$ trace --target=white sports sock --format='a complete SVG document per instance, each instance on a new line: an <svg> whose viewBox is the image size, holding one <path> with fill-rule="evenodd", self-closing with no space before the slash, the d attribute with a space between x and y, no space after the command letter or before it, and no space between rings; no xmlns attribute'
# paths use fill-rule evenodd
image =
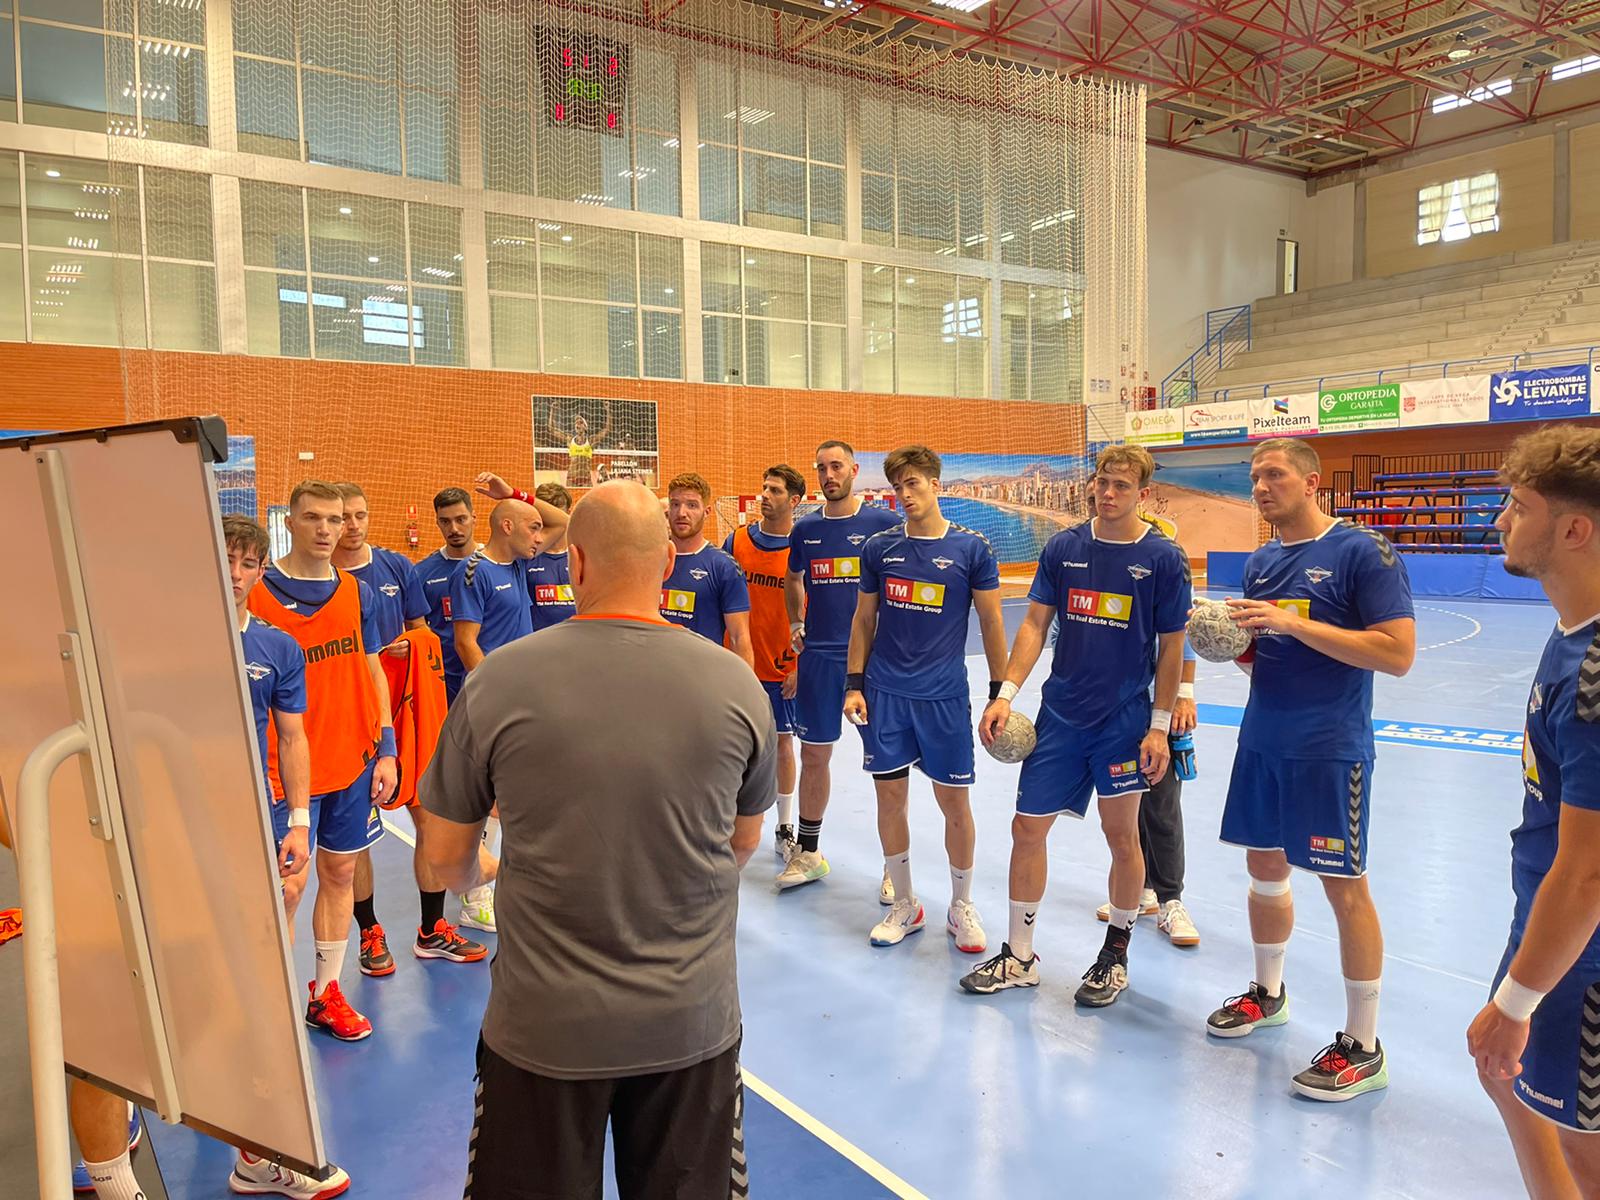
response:
<svg viewBox="0 0 1600 1200"><path fill-rule="evenodd" d="M331 941L316 940L314 944L315 948L316 972L315 976L316 994L320 997L328 984L339 979L348 945L347 940Z"/></svg>
<svg viewBox="0 0 1600 1200"><path fill-rule="evenodd" d="M1010 900L1008 943L1014 956L1025 963L1034 957L1033 944L1036 914L1043 899L1032 901Z"/></svg>
<svg viewBox="0 0 1600 1200"><path fill-rule="evenodd" d="M1353 980L1345 977L1344 982L1347 1001L1347 1016L1345 1031L1369 1052L1377 1048L1377 1023L1382 979L1364 980Z"/></svg>
<svg viewBox="0 0 1600 1200"><path fill-rule="evenodd" d="M1287 941L1272 944L1254 943L1255 973L1255 980L1265 991L1269 997L1276 997L1281 993Z"/></svg>
<svg viewBox="0 0 1600 1200"><path fill-rule="evenodd" d="M794 826L796 817L796 793L787 794L779 793L777 797L777 824Z"/></svg>
<svg viewBox="0 0 1600 1200"><path fill-rule="evenodd" d="M1120 909L1113 904L1109 906L1109 913L1108 920L1111 928L1131 931L1136 923L1139 911L1137 907L1133 909Z"/></svg>
<svg viewBox="0 0 1600 1200"><path fill-rule="evenodd" d="M896 900L914 900L908 851L900 855L886 856L885 861L887 871L894 889Z"/></svg>
<svg viewBox="0 0 1600 1200"><path fill-rule="evenodd" d="M951 865L950 870L952 889L951 905L959 901L965 901L970 902L972 877L973 868L959 869Z"/></svg>
<svg viewBox="0 0 1600 1200"><path fill-rule="evenodd" d="M499 818L492 816L486 819L483 837L483 846L492 856L495 852L495 847L500 835L501 822Z"/></svg>
<svg viewBox="0 0 1600 1200"><path fill-rule="evenodd" d="M125 1150L120 1156L107 1162L99 1163L84 1162L85 1167L93 1184L98 1200L146 1200L133 1172L129 1153Z"/></svg>

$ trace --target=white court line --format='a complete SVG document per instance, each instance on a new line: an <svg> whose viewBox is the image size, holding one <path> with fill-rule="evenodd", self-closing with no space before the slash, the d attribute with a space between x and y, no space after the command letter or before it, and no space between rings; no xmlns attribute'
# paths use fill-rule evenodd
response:
<svg viewBox="0 0 1600 1200"><path fill-rule="evenodd" d="M928 1200L926 1195L908 1183L855 1145L802 1109L746 1069L742 1073L745 1084L759 1096L832 1149L855 1165L896 1196L909 1200Z"/></svg>
<svg viewBox="0 0 1600 1200"><path fill-rule="evenodd" d="M925 1195L838 1133L804 1110L746 1069L741 1069L745 1084L758 1095L786 1116L903 1200L929 1200ZM393 834L407 845L415 847L415 838L384 817L382 823L386 831Z"/></svg>
<svg viewBox="0 0 1600 1200"><path fill-rule="evenodd" d="M1419 652L1434 650L1463 642L1477 636L1482 630L1482 624L1469 615L1438 607L1427 605L1416 605L1419 608L1452 616L1468 621L1473 627L1471 631L1463 636L1435 644L1419 647Z"/></svg>

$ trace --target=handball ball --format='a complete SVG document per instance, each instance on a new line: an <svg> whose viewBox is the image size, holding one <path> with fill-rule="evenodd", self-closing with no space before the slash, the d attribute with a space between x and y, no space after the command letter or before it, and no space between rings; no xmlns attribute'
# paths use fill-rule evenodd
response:
<svg viewBox="0 0 1600 1200"><path fill-rule="evenodd" d="M1036 747L1037 737L1034 723L1025 715L1014 710L1009 714L1006 724L987 748L989 754L998 761L1010 764L1021 763Z"/></svg>
<svg viewBox="0 0 1600 1200"><path fill-rule="evenodd" d="M1196 655L1209 662L1220 663L1233 661L1246 652L1252 641L1252 634L1234 622L1227 607L1224 603L1197 598L1187 626L1187 636Z"/></svg>

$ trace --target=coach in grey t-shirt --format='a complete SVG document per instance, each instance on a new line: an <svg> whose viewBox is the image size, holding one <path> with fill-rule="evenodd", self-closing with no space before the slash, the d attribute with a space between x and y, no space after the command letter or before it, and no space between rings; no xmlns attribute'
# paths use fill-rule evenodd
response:
<svg viewBox="0 0 1600 1200"><path fill-rule="evenodd" d="M735 958L738 871L759 841L762 813L773 802L776 738L769 702L749 667L729 651L661 620L658 597L673 558L658 500L641 485L618 481L594 489L572 512L570 566L578 617L503 647L471 674L450 711L419 793L431 815L423 850L448 885L464 890L476 883L478 829L496 804L503 829L496 903L499 945L482 1033L480 1109L468 1189L489 1198L531 1172L547 1186L568 1179L575 1195L598 1185L607 1119L613 1124L619 1185L630 1176L649 1182L625 1195L709 1195L728 1184L740 1027ZM720 1153L719 1162L684 1162L708 1144ZM680 1190L660 1190L674 1169L682 1175Z"/></svg>

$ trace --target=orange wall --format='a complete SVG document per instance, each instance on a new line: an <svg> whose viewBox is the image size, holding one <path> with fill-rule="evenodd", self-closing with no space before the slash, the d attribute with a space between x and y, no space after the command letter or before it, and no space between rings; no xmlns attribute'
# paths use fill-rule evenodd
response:
<svg viewBox="0 0 1600 1200"><path fill-rule="evenodd" d="M834 436L865 450L884 450L922 440L942 451L1042 454L1082 453L1086 439L1083 409L1076 405L879 395L251 357L0 343L0 428L64 429L186 415L221 414L233 433L255 436L260 503L278 503L300 478L353 479L365 486L373 508L372 540L393 547L403 546L406 505L417 505L424 551L436 543L429 500L441 486L469 484L476 471L493 470L520 484L532 480L531 394L656 401L663 478L681 470L699 470L719 496L756 493L764 467L785 460L807 472L815 445ZM310 463L297 460L303 450L316 454Z"/></svg>
<svg viewBox="0 0 1600 1200"><path fill-rule="evenodd" d="M1447 426L1313 437L1310 441L1322 458L1324 481L1331 484L1331 472L1350 470L1353 457L1361 455L1400 456L1503 450L1517 437L1538 427L1535 421L1454 426ZM1600 426L1600 418L1575 419L1575 423L1587 426Z"/></svg>

